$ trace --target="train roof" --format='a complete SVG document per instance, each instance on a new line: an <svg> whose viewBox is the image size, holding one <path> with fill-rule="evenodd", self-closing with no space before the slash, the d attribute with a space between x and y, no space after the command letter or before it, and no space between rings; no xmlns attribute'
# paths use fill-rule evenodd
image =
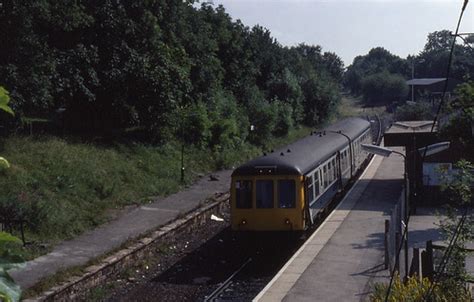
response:
<svg viewBox="0 0 474 302"><path fill-rule="evenodd" d="M324 129L320 132L309 135L291 144L270 153L265 154L259 157L249 161L235 169L232 176L256 175L268 175L272 174L281 175L304 175L312 170L339 150L348 144L347 138L340 134L334 132L340 132L354 139L370 127L370 123L366 120L359 118L349 118L338 122Z"/></svg>

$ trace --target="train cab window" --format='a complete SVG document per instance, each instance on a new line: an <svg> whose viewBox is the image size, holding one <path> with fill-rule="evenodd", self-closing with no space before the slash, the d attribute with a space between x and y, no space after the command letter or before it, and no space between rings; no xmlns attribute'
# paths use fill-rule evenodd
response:
<svg viewBox="0 0 474 302"><path fill-rule="evenodd" d="M259 208L273 208L273 202L274 198L273 189L273 180L257 180L256 183L256 207Z"/></svg>
<svg viewBox="0 0 474 302"><path fill-rule="evenodd" d="M278 196L279 208L295 208L296 204L296 190L295 181L293 180L278 180Z"/></svg>
<svg viewBox="0 0 474 302"><path fill-rule="evenodd" d="M252 208L252 181L248 180L242 180L240 181L236 181L235 185L236 207L240 209L251 208Z"/></svg>

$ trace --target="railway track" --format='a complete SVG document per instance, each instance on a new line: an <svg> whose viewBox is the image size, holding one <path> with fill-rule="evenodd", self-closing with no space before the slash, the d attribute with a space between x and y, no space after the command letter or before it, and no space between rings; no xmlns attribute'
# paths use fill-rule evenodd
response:
<svg viewBox="0 0 474 302"><path fill-rule="evenodd" d="M317 222L306 233L280 232L263 232L259 234L249 233L238 234L231 231L227 223L217 228L217 233L210 233L210 227L202 226L200 230L189 234L183 234L185 238L175 237L176 247L159 252L160 264L151 265L152 269L138 282L137 277L128 278L129 282L127 287L120 285L120 289L108 297L107 301L156 301L157 297L162 301L251 301L266 285L310 235L316 230L342 199L350 186L336 197ZM373 136L375 142L380 143L383 130L383 121L377 116L373 116L368 118L373 121ZM167 266L163 265L162 257L167 257L174 251L186 251L180 258L173 258ZM226 221L229 221L228 213L221 213ZM215 225L217 222L208 222Z"/></svg>
<svg viewBox="0 0 474 302"><path fill-rule="evenodd" d="M265 271L265 270L254 265L260 261L257 261L253 258L249 258L234 272L211 293L204 298L204 301L251 301L258 293L272 278L259 278L256 274L257 270ZM376 144L380 144L382 139L385 127L383 121L378 115L375 115L367 118L371 122L373 126L372 130L373 140ZM319 226L339 203L352 185L352 183L342 194L338 195L330 205L328 209L312 228L306 232L308 238ZM270 262L264 254L261 261L265 261ZM366 160L364 166L368 164L369 160ZM279 263L283 265L285 261Z"/></svg>
<svg viewBox="0 0 474 302"><path fill-rule="evenodd" d="M208 296L203 300L206 302L222 301L226 301L229 299L227 298L235 299L235 297L231 296L228 295L228 293L233 291L232 287L236 285L239 285L236 281L239 274L252 262L252 258L249 258L228 278L215 290Z"/></svg>

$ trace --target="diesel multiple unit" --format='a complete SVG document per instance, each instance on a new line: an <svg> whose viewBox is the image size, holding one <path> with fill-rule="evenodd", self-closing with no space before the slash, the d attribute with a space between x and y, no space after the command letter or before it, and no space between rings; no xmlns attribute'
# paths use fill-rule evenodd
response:
<svg viewBox="0 0 474 302"><path fill-rule="evenodd" d="M327 206L336 193L341 190L358 171L367 157L367 153L362 151L360 145L372 142L370 122L360 118L350 118L339 122L327 128L320 132L316 132L281 149L261 156L242 165L233 171L231 186L231 224L233 230L264 231L303 230L310 226L314 220Z"/></svg>

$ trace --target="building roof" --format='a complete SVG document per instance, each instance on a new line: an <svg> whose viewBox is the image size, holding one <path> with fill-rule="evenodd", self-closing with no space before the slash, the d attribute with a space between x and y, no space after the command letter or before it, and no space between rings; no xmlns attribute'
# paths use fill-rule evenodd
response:
<svg viewBox="0 0 474 302"><path fill-rule="evenodd" d="M406 81L407 86L408 85L419 86L426 86L434 84L441 82L446 81L446 78L416 78Z"/></svg>
<svg viewBox="0 0 474 302"><path fill-rule="evenodd" d="M433 126L433 121L426 120L424 121L401 121L393 123L391 126L385 133L412 133L417 132L415 133L426 132L431 132L432 124ZM434 130L435 133L437 130L437 125L435 125Z"/></svg>
<svg viewBox="0 0 474 302"><path fill-rule="evenodd" d="M437 137L436 136L438 128L436 123L432 133L431 130L434 121L404 121L396 122L385 132L384 137L384 142L385 146L413 146L415 140L418 147L422 147L433 143L437 141Z"/></svg>
<svg viewBox="0 0 474 302"><path fill-rule="evenodd" d="M359 118L350 118L339 122L325 129L321 132L307 136L287 146L254 159L242 165L233 171L233 176L244 175L279 174L300 175L304 175L332 156L336 152L348 144L348 140L343 135L329 131L340 131L348 136L352 139L361 134L370 127L370 123L366 120Z"/></svg>

